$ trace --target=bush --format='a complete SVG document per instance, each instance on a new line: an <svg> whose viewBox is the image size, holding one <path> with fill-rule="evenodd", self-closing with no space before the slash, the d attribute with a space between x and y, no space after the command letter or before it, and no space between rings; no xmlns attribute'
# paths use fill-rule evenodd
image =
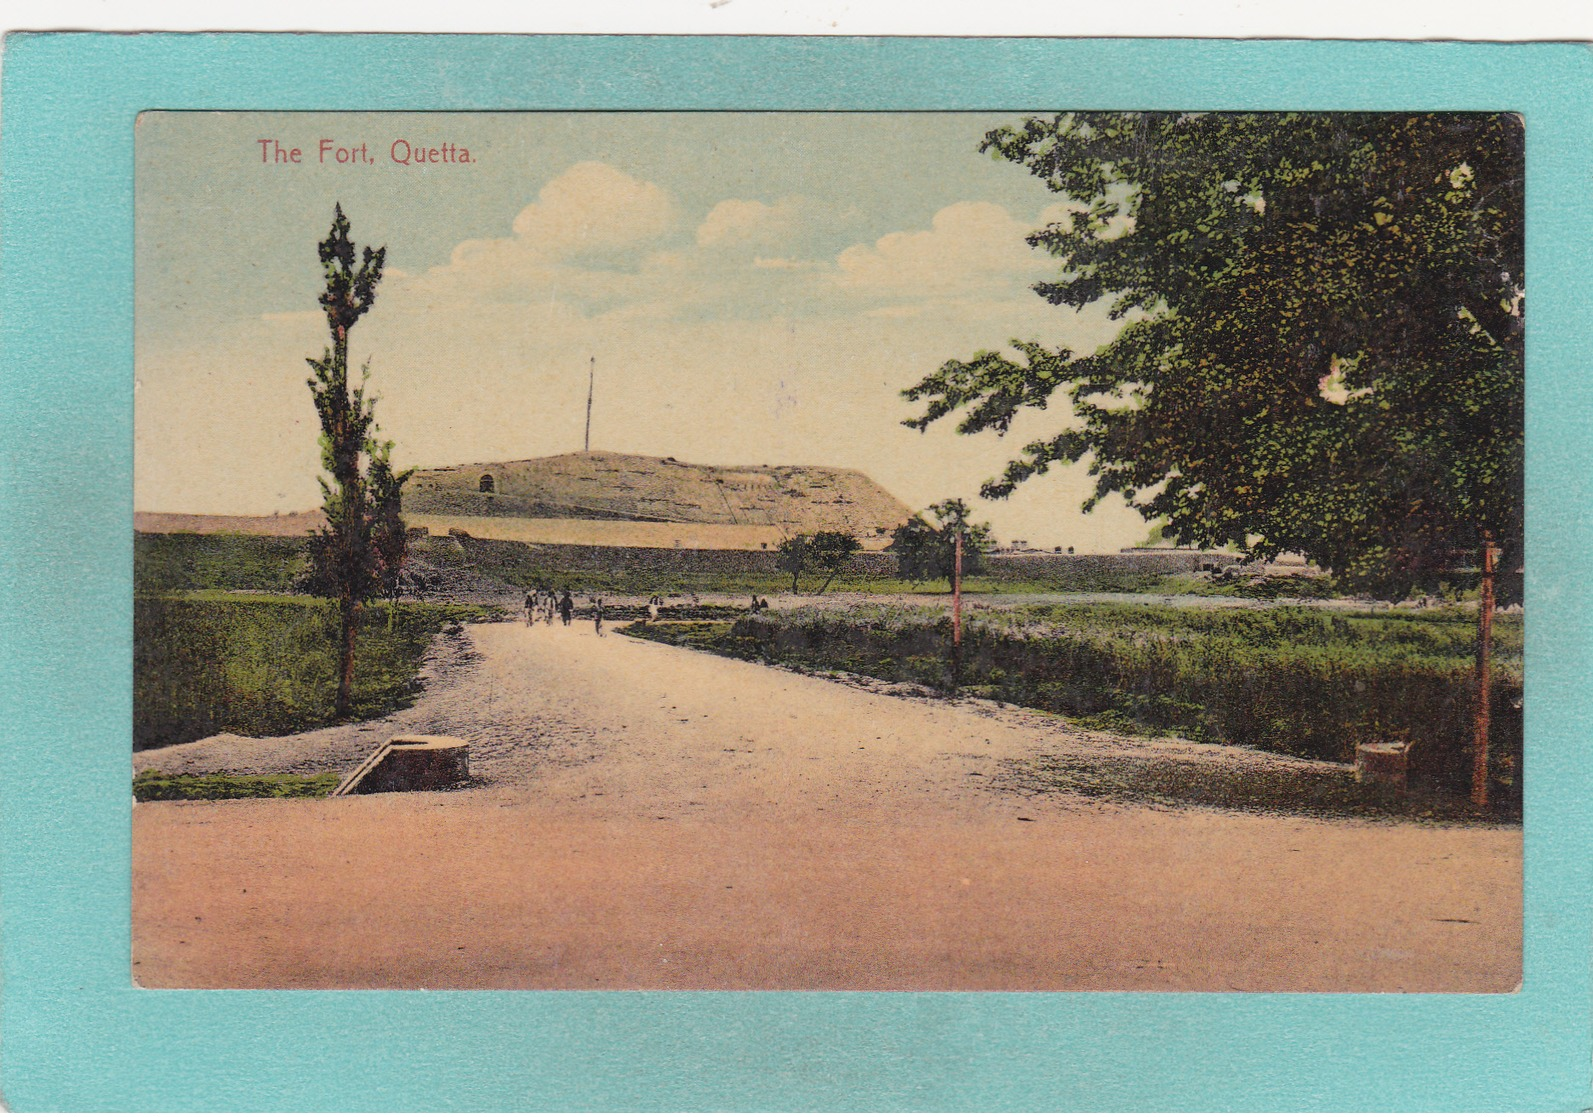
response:
<svg viewBox="0 0 1593 1117"><path fill-rule="evenodd" d="M1003 701L1087 719L1087 724L1248 746L1319 759L1350 762L1360 741L1410 739L1417 778L1436 784L1463 786L1469 763L1474 617L1462 613L1349 615L1308 608L1193 609L1132 605L1069 605L971 611L966 625L959 678L953 680L949 620L936 610L869 605L842 613L811 609L740 619L721 636L698 638L741 657L846 671L951 690L956 683ZM1521 630L1519 621L1496 622L1493 747L1499 780L1513 786L1521 751Z"/></svg>

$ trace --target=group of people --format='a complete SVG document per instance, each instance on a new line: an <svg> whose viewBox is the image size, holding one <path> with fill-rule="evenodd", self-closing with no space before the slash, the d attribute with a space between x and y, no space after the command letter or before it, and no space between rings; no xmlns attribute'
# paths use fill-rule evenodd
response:
<svg viewBox="0 0 1593 1117"><path fill-rule="evenodd" d="M525 623L529 628L540 618L548 625L552 625L555 614L561 619L564 626L569 627L572 623L576 608L573 596L568 589L561 591L534 587L527 591L524 602ZM590 614L594 621L596 636L604 636L605 602L601 596L595 596L590 599Z"/></svg>
<svg viewBox="0 0 1593 1117"><path fill-rule="evenodd" d="M534 587L526 591L524 602L525 624L530 627L540 620L551 627L557 615L566 627L571 626L576 610L575 600L569 589L557 590ZM588 599L596 634L602 637L607 608L603 597L594 595ZM648 598L646 605L646 618L648 622L656 622L666 604L664 595L654 594ZM769 609L768 600L753 593L749 610L755 614ZM687 603L694 608L700 604L698 594L692 593L686 596Z"/></svg>
<svg viewBox="0 0 1593 1117"><path fill-rule="evenodd" d="M559 616L566 627L572 623L575 607L573 599L567 588L561 595L558 591L536 587L527 591L524 604L526 625L531 626L540 617L548 626L552 625L555 614Z"/></svg>

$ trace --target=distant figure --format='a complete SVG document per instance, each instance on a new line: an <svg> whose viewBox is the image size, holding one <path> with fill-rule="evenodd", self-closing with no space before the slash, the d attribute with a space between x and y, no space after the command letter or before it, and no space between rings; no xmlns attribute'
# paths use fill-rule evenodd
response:
<svg viewBox="0 0 1593 1117"><path fill-rule="evenodd" d="M760 610L760 603L757 594L751 595L751 600L749 610L751 614L756 615Z"/></svg>
<svg viewBox="0 0 1593 1117"><path fill-rule="evenodd" d="M649 599L647 608L648 612L648 619L649 623L656 622L658 619L661 600L656 594Z"/></svg>
<svg viewBox="0 0 1593 1117"><path fill-rule="evenodd" d="M548 589L543 596L542 607L542 615L546 625L552 626L557 609L557 595L554 590Z"/></svg>
<svg viewBox="0 0 1593 1117"><path fill-rule="evenodd" d="M604 634L603 630L604 612L604 603L602 597L595 597L593 600L593 613L596 635L601 638Z"/></svg>
<svg viewBox="0 0 1593 1117"><path fill-rule="evenodd" d="M525 622L528 627L534 622L537 604L537 592L528 590L524 599Z"/></svg>
<svg viewBox="0 0 1593 1117"><path fill-rule="evenodd" d="M574 611L574 604L569 591L565 590L559 602L558 609L564 626L568 627L571 623Z"/></svg>

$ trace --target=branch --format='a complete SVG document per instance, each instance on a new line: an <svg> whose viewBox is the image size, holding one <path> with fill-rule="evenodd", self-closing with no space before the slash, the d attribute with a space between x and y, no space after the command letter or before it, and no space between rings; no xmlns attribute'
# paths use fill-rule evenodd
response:
<svg viewBox="0 0 1593 1117"><path fill-rule="evenodd" d="M1049 350L1035 342L1014 340L1010 344L1022 353L1023 363L1017 363L994 351L979 351L970 362L950 361L918 384L901 392L908 401L930 400L923 415L902 421L905 426L922 431L937 420L966 407L967 413L955 429L963 435L991 429L1005 435L1018 411L1028 406L1044 410L1052 393L1069 382L1068 366L1074 360L1072 352L1064 348Z"/></svg>

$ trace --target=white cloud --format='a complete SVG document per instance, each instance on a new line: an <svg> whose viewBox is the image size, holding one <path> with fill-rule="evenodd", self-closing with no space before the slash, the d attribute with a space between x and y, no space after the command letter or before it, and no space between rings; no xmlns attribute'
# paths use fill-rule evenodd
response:
<svg viewBox="0 0 1593 1117"><path fill-rule="evenodd" d="M772 313L903 317L956 304L965 315L999 319L1033 303L1029 286L1049 272L1049 260L1023 239L1035 228L1070 216L1066 206L1049 206L1034 220L1016 218L999 204L968 201L954 203L936 212L928 229L891 232L870 244L857 244L826 260L807 259L793 247L827 220L828 210L814 199L793 195L771 202L734 198L715 203L695 229L682 221L676 204L662 188L599 162L576 163L548 183L514 220L512 236L464 241L455 247L448 263L417 276L394 275L393 298L408 313L470 313L480 304L535 306L568 305L581 315L652 319L761 316Z"/></svg>
<svg viewBox="0 0 1593 1117"><path fill-rule="evenodd" d="M543 186L538 198L515 216L510 237L467 240L454 247L449 262L417 276L393 275L404 293L432 304L470 299L544 301L566 296L593 299L615 299L637 285L635 274L651 247L679 228L678 210L666 191L601 162L577 163ZM667 267L669 258L657 258Z"/></svg>
<svg viewBox="0 0 1593 1117"><path fill-rule="evenodd" d="M1024 238L1036 227L1033 223L1016 219L1004 207L988 202L957 202L936 212L929 230L890 233L870 245L853 245L838 256L836 282L847 291L889 298L938 299L965 297L1021 288L1044 274L1046 258L1026 244Z"/></svg>
<svg viewBox="0 0 1593 1117"><path fill-rule="evenodd" d="M676 208L666 191L654 184L638 180L605 163L584 161L573 166L542 188L538 201L524 208L513 221L513 233L533 250L548 256L565 256L595 250L628 247L653 241L671 231L677 220Z"/></svg>
<svg viewBox="0 0 1593 1117"><path fill-rule="evenodd" d="M805 198L790 196L769 204L755 200L727 199L714 206L696 231L697 243L702 246L741 246L768 247L783 243L798 229L811 205Z"/></svg>

